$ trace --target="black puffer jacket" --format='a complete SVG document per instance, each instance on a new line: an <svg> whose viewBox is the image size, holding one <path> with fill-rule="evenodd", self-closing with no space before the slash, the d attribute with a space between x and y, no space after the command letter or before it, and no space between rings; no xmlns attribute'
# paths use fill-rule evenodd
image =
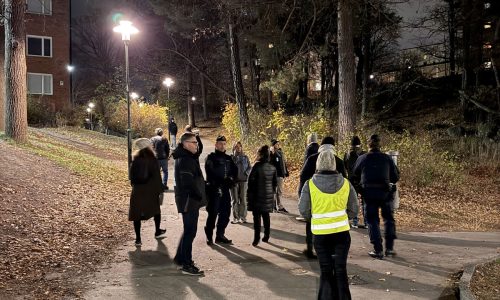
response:
<svg viewBox="0 0 500 300"><path fill-rule="evenodd" d="M249 211L262 212L272 212L274 205L274 196L277 185L277 175L276 168L268 162L260 162L256 162L251 171L248 180L247 201L248 209Z"/></svg>
<svg viewBox="0 0 500 300"><path fill-rule="evenodd" d="M207 203L205 188L205 183L198 159L198 155L190 152L182 147L182 144L178 144L180 145L174 150L173 155L175 162L175 179L176 183L175 190L175 199L178 211L180 213L196 210L206 205Z"/></svg>
<svg viewBox="0 0 500 300"><path fill-rule="evenodd" d="M157 159L160 160L166 159L169 157L170 153L170 148L168 139L166 137L156 135L158 136L153 137L150 139L153 146L153 148L156 154Z"/></svg>

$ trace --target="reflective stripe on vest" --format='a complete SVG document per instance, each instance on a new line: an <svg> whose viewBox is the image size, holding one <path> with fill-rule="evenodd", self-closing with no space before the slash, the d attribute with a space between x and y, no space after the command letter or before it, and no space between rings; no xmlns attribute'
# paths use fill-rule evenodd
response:
<svg viewBox="0 0 500 300"><path fill-rule="evenodd" d="M348 231L350 228L347 215L346 210L350 189L350 185L348 180L344 178L344 182L341 188L335 194L324 193L318 189L311 179L309 181L309 185L311 201L311 210L312 214L311 225L311 232L316 235L321 235Z"/></svg>

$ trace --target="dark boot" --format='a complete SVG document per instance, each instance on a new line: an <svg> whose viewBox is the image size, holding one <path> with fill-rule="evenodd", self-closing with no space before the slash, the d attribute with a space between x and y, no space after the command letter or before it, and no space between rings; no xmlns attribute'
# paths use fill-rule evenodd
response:
<svg viewBox="0 0 500 300"><path fill-rule="evenodd" d="M206 236L206 241L207 245L212 245L213 243L213 232L211 232L205 225L204 229Z"/></svg>

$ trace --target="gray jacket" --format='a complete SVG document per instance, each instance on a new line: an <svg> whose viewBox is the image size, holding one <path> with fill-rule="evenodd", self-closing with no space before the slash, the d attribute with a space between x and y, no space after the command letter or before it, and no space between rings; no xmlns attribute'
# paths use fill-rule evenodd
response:
<svg viewBox="0 0 500 300"><path fill-rule="evenodd" d="M336 172L322 172L314 174L312 178L313 182L318 188L320 190L325 193L335 193L340 190L346 179L340 174ZM307 219L311 219L311 200L309 186L309 180L307 180L302 189L298 206L300 214ZM346 211L350 220L358 215L358 207L357 194L352 184L349 181L350 191Z"/></svg>

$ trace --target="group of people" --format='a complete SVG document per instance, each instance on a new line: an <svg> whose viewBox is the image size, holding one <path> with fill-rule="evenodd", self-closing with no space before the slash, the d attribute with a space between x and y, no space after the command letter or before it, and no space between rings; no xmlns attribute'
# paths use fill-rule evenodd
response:
<svg viewBox="0 0 500 300"><path fill-rule="evenodd" d="M335 139L326 136L319 145L316 134L308 136L308 143L300 176L298 209L306 224L306 248L303 253L310 258L317 258L321 269L318 299L350 299L346 268L351 239L349 232L350 228L367 227L374 249L368 254L375 258L394 255L395 225L391 202L400 173L391 157L381 151L380 137L376 135L370 136L368 153L363 151L359 137L352 137L352 150L341 159L335 155ZM192 244L196 235L200 208L205 206L208 214L204 229L207 245L233 243L225 234L232 215L232 223L247 223L247 211L251 211L253 216L254 232L253 246L257 246L261 241L268 242L270 237L270 213L277 212L288 213L282 202L283 182L288 175L286 161L278 140L272 139L271 146L265 145L259 148L253 167L248 156L244 153L241 141L234 144L231 155L226 154L227 142L225 136L217 136L215 143L215 151L208 155L205 162L206 181L202 173L199 160L203 147L200 137L187 126L171 155L175 161L174 171L175 183L174 189L177 211L182 214L183 231L174 261L185 275L202 275L203 271L196 266L192 258ZM151 139L140 138L134 142L137 149L130 169L132 189L129 220L134 222L137 246L141 246L140 221L153 217L155 222L155 238L164 237L165 230L160 228L160 208L163 192L167 188L168 164L162 160L169 160L170 146L161 129L156 129L156 136ZM379 209L381 210L385 228L385 250L384 254L379 224ZM364 225L358 222L358 198L362 199ZM261 239L261 228L263 222L264 234ZM160 167L163 172L163 183L160 174Z"/></svg>

